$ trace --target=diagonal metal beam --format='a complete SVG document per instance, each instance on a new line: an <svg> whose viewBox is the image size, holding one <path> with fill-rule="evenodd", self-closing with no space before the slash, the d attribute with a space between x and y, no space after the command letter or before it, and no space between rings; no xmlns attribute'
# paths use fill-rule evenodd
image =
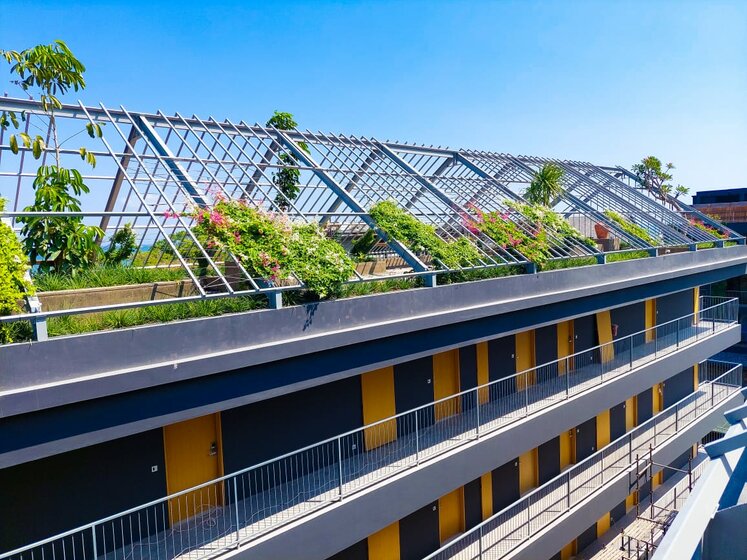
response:
<svg viewBox="0 0 747 560"><path fill-rule="evenodd" d="M123 155L120 160L120 164L117 170L105 207L105 211L109 212L113 211L125 177L122 170L128 167L134 151L134 146L140 135L134 126L130 128L125 146ZM100 221L100 228L106 233L111 217L105 214ZM103 240L103 236L96 241L100 245Z"/></svg>
<svg viewBox="0 0 747 560"><path fill-rule="evenodd" d="M163 162L172 173L180 185L190 196L198 206L203 207L208 206L205 200L198 190L194 181L180 163L175 160L175 156L157 133L145 117L134 114L133 119L143 136L149 141L153 148L161 157Z"/></svg>
<svg viewBox="0 0 747 560"><path fill-rule="evenodd" d="M427 272L428 268L418 257L399 241L387 235L368 214L367 210L331 176L317 164L317 162L283 131L276 129L271 129L276 133L279 141L296 156L298 160L304 163L329 188L352 210L361 214L360 218L384 241L417 272Z"/></svg>
<svg viewBox="0 0 747 560"><path fill-rule="evenodd" d="M433 176L439 176L455 164L454 157L449 157L434 171ZM413 208L412 207L427 189L422 185L418 190L410 199L404 206L407 209Z"/></svg>
<svg viewBox="0 0 747 560"><path fill-rule="evenodd" d="M380 152L373 148L352 178L345 187L346 192L350 193L355 189L358 183L372 165L380 156ZM319 221L323 225L331 219L331 213L336 212L339 208L343 201L340 197L337 197L335 201L328 207L327 211L330 215L326 215Z"/></svg>

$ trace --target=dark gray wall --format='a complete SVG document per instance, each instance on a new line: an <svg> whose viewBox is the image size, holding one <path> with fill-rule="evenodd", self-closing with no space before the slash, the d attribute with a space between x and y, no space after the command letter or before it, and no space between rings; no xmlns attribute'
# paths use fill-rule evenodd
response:
<svg viewBox="0 0 747 560"><path fill-rule="evenodd" d="M658 297L656 305L657 317L657 324L661 324L686 315L693 312L694 295L692 289Z"/></svg>
<svg viewBox="0 0 747 560"><path fill-rule="evenodd" d="M576 452L576 462L580 462L592 454L596 451L596 441L597 435L596 416L586 421L576 427L574 440Z"/></svg>
<svg viewBox="0 0 747 560"><path fill-rule="evenodd" d="M477 478L464 486L464 492L465 526L467 530L479 524L482 520L482 490L481 479Z"/></svg>
<svg viewBox="0 0 747 560"><path fill-rule="evenodd" d="M637 401L636 405L637 409L637 426L650 419L653 415L653 387L642 392L637 395Z"/></svg>
<svg viewBox="0 0 747 560"><path fill-rule="evenodd" d="M615 406L610 409L610 440L612 441L623 435L626 431L626 404L625 401Z"/></svg>
<svg viewBox="0 0 747 560"><path fill-rule="evenodd" d="M360 377L356 376L317 387L221 412L221 424L223 435L223 457L225 472L233 472L363 426ZM345 445L356 443L357 450L362 450L361 442L346 437Z"/></svg>
<svg viewBox="0 0 747 560"><path fill-rule="evenodd" d="M438 548L440 544L439 531L439 524L438 501L434 501L402 519L399 523L400 537L400 560L420 560L425 556Z"/></svg>
<svg viewBox="0 0 747 560"><path fill-rule="evenodd" d="M560 473L560 438L556 437L538 446L538 462L539 484L541 485L553 478Z"/></svg>
<svg viewBox="0 0 747 560"><path fill-rule="evenodd" d="M6 551L44 539L53 535L162 497L166 495L166 486L163 447L163 431L158 429L13 467L0 470L0 550ZM155 465L157 472L150 472ZM156 523L155 517L151 522L151 526Z"/></svg>
<svg viewBox="0 0 747 560"><path fill-rule="evenodd" d="M694 390L694 372L692 366L669 379L664 383L663 392L663 398L664 408L666 408L683 398Z"/></svg>
<svg viewBox="0 0 747 560"><path fill-rule="evenodd" d="M611 322L618 325L618 331L616 339L622 338L639 332L645 330L645 301L636 303L616 308L611 310Z"/></svg>
<svg viewBox="0 0 747 560"><path fill-rule="evenodd" d="M364 539L346 549L328 558L328 560L368 560L369 557L368 552L368 544L367 539Z"/></svg>
<svg viewBox="0 0 747 560"><path fill-rule="evenodd" d="M491 471L492 483L493 512L496 513L508 506L520 497L520 484L518 458L510 460L499 467Z"/></svg>

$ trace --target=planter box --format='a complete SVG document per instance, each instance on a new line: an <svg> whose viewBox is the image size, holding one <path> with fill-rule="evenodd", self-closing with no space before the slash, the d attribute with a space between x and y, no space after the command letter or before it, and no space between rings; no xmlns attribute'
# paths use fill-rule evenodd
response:
<svg viewBox="0 0 747 560"><path fill-rule="evenodd" d="M191 282L182 280L144 284L66 290L50 292L38 292L38 296L42 304L42 311L50 311L126 303L175 298L193 295L198 293Z"/></svg>
<svg viewBox="0 0 747 560"><path fill-rule="evenodd" d="M605 239L594 239L597 245L601 251L606 252L616 251L620 249L620 240L616 238L607 238Z"/></svg>

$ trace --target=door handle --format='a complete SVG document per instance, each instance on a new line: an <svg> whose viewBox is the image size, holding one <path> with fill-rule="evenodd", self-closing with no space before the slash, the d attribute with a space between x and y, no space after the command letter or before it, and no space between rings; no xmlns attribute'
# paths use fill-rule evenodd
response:
<svg viewBox="0 0 747 560"><path fill-rule="evenodd" d="M217 446L217 442L213 441L210 446L209 451L209 456L213 456L217 455L218 451Z"/></svg>

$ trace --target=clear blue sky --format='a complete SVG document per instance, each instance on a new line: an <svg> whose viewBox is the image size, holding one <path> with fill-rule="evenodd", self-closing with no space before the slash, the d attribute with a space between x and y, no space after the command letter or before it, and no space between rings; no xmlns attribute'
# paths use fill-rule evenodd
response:
<svg viewBox="0 0 747 560"><path fill-rule="evenodd" d="M627 165L651 153L676 164L675 181L697 189L747 186L747 2L385 2L269 1L242 2L184 1L61 2L0 0L0 48L20 49L61 37L87 66L88 89L81 94L82 101L144 110L263 121L276 109L293 112L303 127L456 147L470 147ZM2 68L0 78L7 83L7 70Z"/></svg>

